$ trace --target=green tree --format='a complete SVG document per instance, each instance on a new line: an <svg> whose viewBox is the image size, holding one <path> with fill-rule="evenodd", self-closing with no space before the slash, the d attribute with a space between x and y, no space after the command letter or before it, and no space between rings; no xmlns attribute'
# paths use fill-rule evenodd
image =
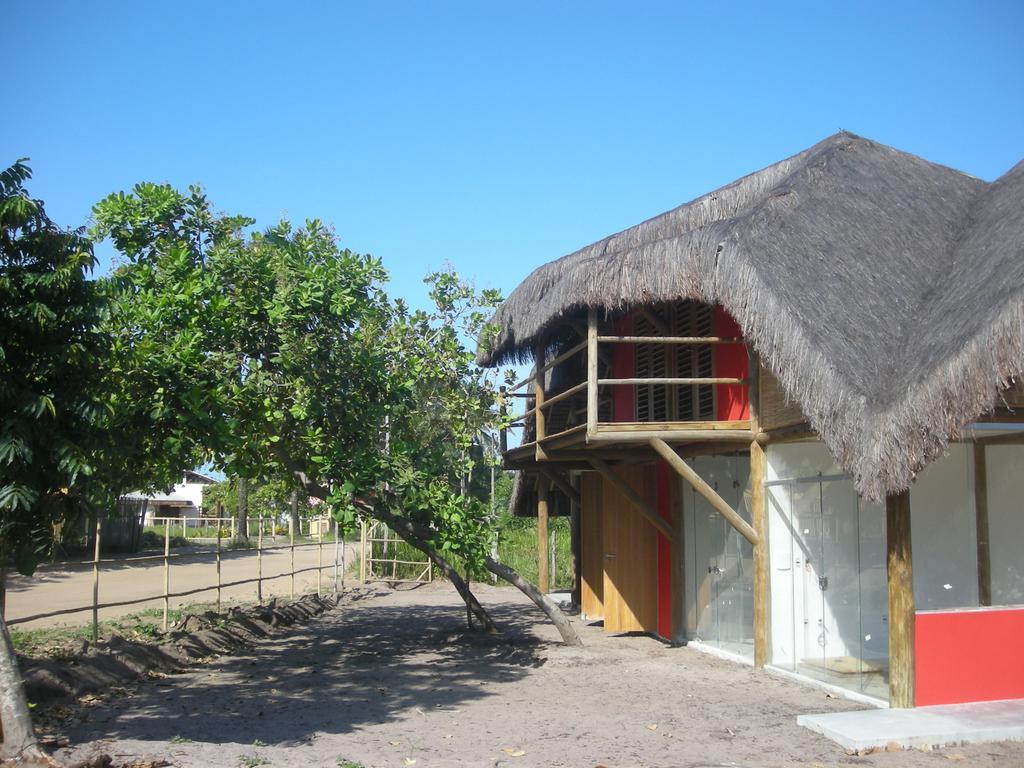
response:
<svg viewBox="0 0 1024 768"><path fill-rule="evenodd" d="M297 488L296 484L286 480L273 479L265 481L250 483L248 491L248 516L254 518L259 517L276 519L290 512L292 494ZM239 482L237 478L232 478L203 487L203 505L208 515L213 512L218 504L223 505L225 515L231 515L238 506ZM300 504L300 510L309 506Z"/></svg>
<svg viewBox="0 0 1024 768"><path fill-rule="evenodd" d="M246 235L247 218L214 216L198 188L184 195L166 186L140 184L130 193L110 196L95 207L96 235L110 238L126 260L114 278L119 288L111 333L157 355L155 369L173 371L178 384L161 384L156 405L188 427L189 440L202 447L231 475L262 481L273 478L299 484L307 494L324 500L343 527L351 526L357 513L385 521L444 570L484 628L494 623L447 560L451 556L488 568L525 590L559 623L567 641L579 641L557 608L489 555L489 505L461 490L472 468L474 440L495 421L494 391L463 342L476 337L498 296L493 292L478 295L448 271L429 276L435 310L410 312L402 301L390 301L384 290L386 274L378 260L339 247L331 231L315 219L295 230L285 221L262 234ZM184 447L180 426L169 425L166 434L174 449ZM133 396L145 402L156 381Z"/></svg>
<svg viewBox="0 0 1024 768"><path fill-rule="evenodd" d="M87 274L95 264L92 245L83 232L62 230L47 217L42 201L32 199L23 186L32 174L21 160L0 174L0 456L0 609L3 595L3 570L10 561L21 573L30 574L53 548L55 527L103 497L106 486L96 472L97 462L109 448L109 415L100 387L110 341L98 329L104 300ZM0 723L3 727L3 751L28 756L38 753L8 633L0 612Z"/></svg>

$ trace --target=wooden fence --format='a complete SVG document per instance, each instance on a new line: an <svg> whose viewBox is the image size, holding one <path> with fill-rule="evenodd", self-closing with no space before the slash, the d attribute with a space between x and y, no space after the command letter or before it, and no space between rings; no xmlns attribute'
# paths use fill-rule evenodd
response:
<svg viewBox="0 0 1024 768"><path fill-rule="evenodd" d="M286 577L290 577L290 596L295 598L295 575L315 571L317 575L317 595L324 595L322 571L333 567L333 593L337 594L343 587L344 553L337 522L330 518L325 517L310 524L311 534L317 541L306 543L296 543L294 530L289 526L288 543L264 546L265 522L274 522L263 518L253 518L257 525L256 538L257 577L224 582L221 578L221 564L223 545L222 531L226 528L230 530L233 518L207 518L206 522L214 525L216 533L208 539L216 544L216 549L206 552L171 553L171 526L180 526L181 518L156 518L152 521L158 526L162 523L164 531L164 549L162 554L122 558L115 560L118 567L155 561L163 561L163 591L159 594L112 602L100 603L99 589L103 563L101 552L103 530L102 519L97 519L94 537L94 557L86 563L92 566L92 600L90 604L30 615L8 620L7 625L22 624L43 619L92 611L92 641L98 640L99 610L130 606L163 598L163 630L168 631L170 600L216 590L217 611L221 609L222 589L248 584L256 584L256 600L262 604L264 582ZM196 588L174 592L170 590L172 566L175 561L184 558L193 561L204 557L214 559L216 566L216 583ZM277 550L290 550L290 571L264 578L262 568L263 553ZM317 566L295 569L295 550L316 547L318 552ZM324 532L333 529L334 534L333 563L324 564Z"/></svg>

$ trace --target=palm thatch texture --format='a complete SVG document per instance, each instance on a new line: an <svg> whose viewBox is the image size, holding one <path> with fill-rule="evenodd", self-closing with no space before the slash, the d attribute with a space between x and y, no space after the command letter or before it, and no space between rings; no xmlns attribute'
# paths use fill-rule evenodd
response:
<svg viewBox="0 0 1024 768"><path fill-rule="evenodd" d="M512 293L494 317L501 331L492 346L478 350L482 365L529 357L534 344L559 323L594 306L608 314L639 305L689 298L723 305L738 321L748 339L866 498L875 500L907 488L924 465L940 455L962 426L998 405L999 395L1024 369L1024 162L991 183L845 132L830 137L811 148L684 205L538 268Z"/></svg>

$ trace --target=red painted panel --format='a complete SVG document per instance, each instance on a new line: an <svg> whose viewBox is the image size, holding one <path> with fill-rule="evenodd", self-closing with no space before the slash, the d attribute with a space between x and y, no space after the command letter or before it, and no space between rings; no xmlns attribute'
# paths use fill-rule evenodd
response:
<svg viewBox="0 0 1024 768"><path fill-rule="evenodd" d="M672 629L672 603L673 597L671 587L671 544L660 531L657 535L658 561L658 634L667 639L671 639ZM670 468L666 462L659 460L656 466L656 509L660 517L671 523L671 493Z"/></svg>
<svg viewBox="0 0 1024 768"><path fill-rule="evenodd" d="M749 419L749 398L746 386L740 385L726 385L717 387L716 417L719 421ZM719 345L714 348L714 377L743 378L747 376L748 368L748 361L745 347L741 345ZM715 306L713 313L713 330L715 335L727 337L742 337L742 332L735 320L720 306Z"/></svg>
<svg viewBox="0 0 1024 768"><path fill-rule="evenodd" d="M613 422L635 422L634 386L615 386L613 394ZM635 376L635 345L629 344L613 344L613 378L630 378ZM632 315L628 314L618 320L616 324L616 334L621 335L633 335L633 320Z"/></svg>
<svg viewBox="0 0 1024 768"><path fill-rule="evenodd" d="M916 686L915 697L917 706L1024 698L1024 654L1020 653L1021 639L1024 635L1024 609L993 609L940 612L925 612L917 614L915 628Z"/></svg>

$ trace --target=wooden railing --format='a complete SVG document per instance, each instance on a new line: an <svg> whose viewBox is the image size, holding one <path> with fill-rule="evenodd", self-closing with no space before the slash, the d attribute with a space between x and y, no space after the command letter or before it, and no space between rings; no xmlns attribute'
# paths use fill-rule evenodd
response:
<svg viewBox="0 0 1024 768"><path fill-rule="evenodd" d="M635 344L676 346L744 345L744 339L715 336L661 336L599 335L598 330L597 311L593 309L588 312L587 338L547 362L545 348L539 343L536 349L534 370L525 378L509 387L502 387L499 397L503 419L509 418L511 404L521 399L528 405L522 413L511 412L511 417L499 432L502 454L508 451L507 429L524 429L532 422L535 438L519 447L535 446L538 458L543 458L544 444L554 440L583 432L587 443L647 441L653 433L661 434L668 430L678 437L691 437L712 440L749 438L749 425L744 422L688 422L684 421L620 422L599 422L599 389L605 387L648 385L685 386L700 385L723 386L748 385L748 378L720 377L643 377L599 378L600 344ZM586 356L586 380L548 397L545 389L545 374L581 354ZM547 431L547 413L552 406L585 393L585 421L552 434Z"/></svg>

